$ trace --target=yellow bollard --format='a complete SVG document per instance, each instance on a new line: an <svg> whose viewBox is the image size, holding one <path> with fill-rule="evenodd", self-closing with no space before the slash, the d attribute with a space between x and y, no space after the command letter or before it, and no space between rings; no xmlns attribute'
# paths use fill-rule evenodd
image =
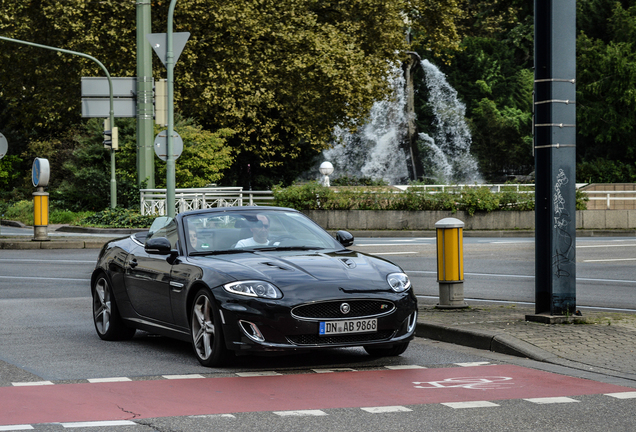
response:
<svg viewBox="0 0 636 432"><path fill-rule="evenodd" d="M461 220L454 218L446 218L439 221L435 224L437 237L437 278L439 285L439 295L440 301L437 308L465 308L469 306L464 302L463 286L464 276L463 249L463 230L464 224Z"/></svg>
<svg viewBox="0 0 636 432"><path fill-rule="evenodd" d="M49 194L44 191L44 187L48 186L50 171L48 160L43 158L35 158L32 168L32 180L33 186L37 188L37 191L33 193L34 199L34 241L49 240L48 235L49 213Z"/></svg>

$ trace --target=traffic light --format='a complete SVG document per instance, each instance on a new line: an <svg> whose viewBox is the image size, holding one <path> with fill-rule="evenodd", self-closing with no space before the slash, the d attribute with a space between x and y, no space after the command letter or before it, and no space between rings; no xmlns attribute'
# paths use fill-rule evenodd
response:
<svg viewBox="0 0 636 432"><path fill-rule="evenodd" d="M110 128L110 122L107 118L104 122L104 127L103 144L105 148L109 148L113 150L118 150L118 128L116 127Z"/></svg>

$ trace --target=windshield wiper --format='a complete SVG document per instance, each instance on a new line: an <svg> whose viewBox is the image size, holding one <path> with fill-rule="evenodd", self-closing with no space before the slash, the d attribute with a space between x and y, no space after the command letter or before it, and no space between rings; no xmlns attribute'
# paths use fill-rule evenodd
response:
<svg viewBox="0 0 636 432"><path fill-rule="evenodd" d="M229 249L225 250L221 250L201 251L195 251L190 253L189 256L203 256L210 255L225 254L229 254L246 253L244 252L253 253L254 251L255 250L239 249Z"/></svg>

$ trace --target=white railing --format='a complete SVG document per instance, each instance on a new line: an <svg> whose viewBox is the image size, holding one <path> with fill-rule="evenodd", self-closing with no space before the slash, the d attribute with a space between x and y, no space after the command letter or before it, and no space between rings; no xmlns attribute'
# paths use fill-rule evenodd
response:
<svg viewBox="0 0 636 432"><path fill-rule="evenodd" d="M271 191L244 191L242 187L214 187L212 188L203 188L175 189L175 212L179 213L187 211L217 207L225 207L249 205L265 205L274 199L273 195ZM142 215L166 215L166 189L140 189L140 206Z"/></svg>
<svg viewBox="0 0 636 432"><path fill-rule="evenodd" d="M587 190L583 192L587 194L590 201L606 201L606 209L611 209L613 201L636 201L636 190L630 191L587 191ZM630 196L621 196L623 195L632 195ZM636 206L632 206L632 208Z"/></svg>

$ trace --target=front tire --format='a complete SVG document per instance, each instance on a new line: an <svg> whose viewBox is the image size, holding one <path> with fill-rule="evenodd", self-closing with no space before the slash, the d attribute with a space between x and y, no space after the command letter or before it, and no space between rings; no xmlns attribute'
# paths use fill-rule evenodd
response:
<svg viewBox="0 0 636 432"><path fill-rule="evenodd" d="M210 292L206 289L200 289L195 296L191 311L191 335L193 348L196 356L201 365L208 367L219 366L226 362L229 354L224 341L219 312L215 307L213 298Z"/></svg>
<svg viewBox="0 0 636 432"><path fill-rule="evenodd" d="M372 346L364 346L365 351L370 355L376 357L381 357L398 356L405 352L409 345L409 342L405 342L401 343L398 343L389 348L376 347Z"/></svg>
<svg viewBox="0 0 636 432"><path fill-rule="evenodd" d="M93 310L94 324L98 335L101 339L110 341L131 339L137 330L127 327L120 315L118 309L110 284L105 275L101 274L97 279L93 288Z"/></svg>

